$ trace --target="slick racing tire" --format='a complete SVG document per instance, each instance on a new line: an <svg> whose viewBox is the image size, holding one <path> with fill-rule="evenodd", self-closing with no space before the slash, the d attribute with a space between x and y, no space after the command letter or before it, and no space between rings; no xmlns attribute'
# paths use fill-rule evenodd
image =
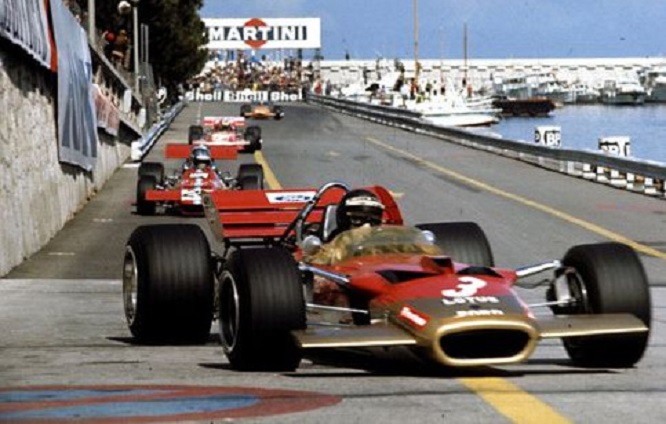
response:
<svg viewBox="0 0 666 424"><path fill-rule="evenodd" d="M485 234L479 225L473 222L453 222L449 223L429 223L416 225L418 229L431 231L435 237L435 244L442 250L444 254L451 257L455 262L486 267L494 267L494 260L492 250Z"/></svg>
<svg viewBox="0 0 666 424"><path fill-rule="evenodd" d="M163 164L159 162L144 162L139 165L138 174L139 178L143 176L153 176L158 184L162 183L164 181L165 169Z"/></svg>
<svg viewBox="0 0 666 424"><path fill-rule="evenodd" d="M250 126L248 127L247 127L244 134L245 138L245 139L250 140L256 138L256 139L260 139L262 135L261 132L261 128L257 126Z"/></svg>
<svg viewBox="0 0 666 424"><path fill-rule="evenodd" d="M217 312L220 338L226 355L233 369L257 371L292 371L297 368L302 357L301 351L290 331L304 329L306 325L304 296L300 273L294 260L289 252L282 248L241 248L231 253L218 279L219 307Z"/></svg>
<svg viewBox="0 0 666 424"><path fill-rule="evenodd" d="M577 310L569 310L565 313L583 313L590 314L625 313L633 314L643 322L649 329L651 324L651 301L648 283L645 271L639 257L633 249L621 243L610 242L604 243L573 246L566 254L562 262L564 266L573 268L575 272L568 278L572 293L576 294L578 302ZM615 367L622 368L631 367L641 359L647 346L650 331L637 334L563 338L563 344L571 360L578 365L592 367Z"/></svg>
<svg viewBox="0 0 666 424"><path fill-rule="evenodd" d="M123 299L124 309L130 332L139 343L165 344L200 344L208 341L212 322L214 279L210 248L204 233L197 225L183 224L139 226L131 235L126 245L123 270Z"/></svg>
<svg viewBox="0 0 666 424"><path fill-rule="evenodd" d="M204 130L202 126L200 125L191 125L188 130L188 144L192 145L194 141L197 141L202 139L204 135Z"/></svg>
<svg viewBox="0 0 666 424"><path fill-rule="evenodd" d="M237 179L239 187L243 190L253 189L264 190L264 174L262 165L258 164L240 164Z"/></svg>
<svg viewBox="0 0 666 424"><path fill-rule="evenodd" d="M258 179L254 176L244 176L246 177L239 178L238 181L238 187L242 190L261 190L260 184Z"/></svg>
<svg viewBox="0 0 666 424"><path fill-rule="evenodd" d="M149 190L155 189L157 185L157 181L155 177L151 175L144 175L139 177L137 184L136 205L136 210L139 215L155 215L156 211L156 202L146 200L146 195Z"/></svg>
<svg viewBox="0 0 666 424"><path fill-rule="evenodd" d="M274 118L275 120L279 120L283 118L283 112L281 107L279 106L275 106L273 110L274 114L275 114Z"/></svg>
<svg viewBox="0 0 666 424"><path fill-rule="evenodd" d="M261 128L256 126L251 126L246 129L244 135L244 139L250 143L243 150L244 153L253 153L256 151L261 150L262 145L261 140Z"/></svg>
<svg viewBox="0 0 666 424"><path fill-rule="evenodd" d="M247 104L240 106L240 116L243 117L244 117L251 112L251 105Z"/></svg>

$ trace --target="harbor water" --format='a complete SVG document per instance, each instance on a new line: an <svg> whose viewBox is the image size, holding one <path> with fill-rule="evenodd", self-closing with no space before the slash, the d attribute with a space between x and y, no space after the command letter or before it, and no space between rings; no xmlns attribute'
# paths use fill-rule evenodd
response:
<svg viewBox="0 0 666 424"><path fill-rule="evenodd" d="M631 156L638 159L660 162L666 166L666 104L648 104L637 106L595 105L568 105L555 109L548 117L504 117L499 123L492 126L489 130L505 139L533 142L536 126L559 126L561 131L561 148L577 150L598 150L598 141L600 137L627 136L631 140Z"/></svg>

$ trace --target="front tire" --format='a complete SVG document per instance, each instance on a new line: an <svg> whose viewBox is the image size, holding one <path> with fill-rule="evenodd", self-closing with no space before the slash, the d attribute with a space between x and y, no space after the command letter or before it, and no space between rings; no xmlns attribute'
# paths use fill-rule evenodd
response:
<svg viewBox="0 0 666 424"><path fill-rule="evenodd" d="M139 226L132 234L126 245L123 272L123 305L129 329L136 340L142 343L205 343L209 338L212 319L214 293L213 272L210 248L203 231L197 225L166 225Z"/></svg>
<svg viewBox="0 0 666 424"><path fill-rule="evenodd" d="M454 261L466 264L488 267L494 267L494 260L492 250L485 234L479 225L473 222L453 222L449 223L429 223L416 225L418 229L431 231L435 237L435 243L446 255L451 257Z"/></svg>
<svg viewBox="0 0 666 424"><path fill-rule="evenodd" d="M219 305L218 315L220 337L226 355L233 369L257 371L292 371L297 368L302 356L301 351L290 331L305 329L305 304L301 279L296 263L288 251L281 248L247 248L233 251L226 262L218 281Z"/></svg>
<svg viewBox="0 0 666 424"><path fill-rule="evenodd" d="M627 313L635 315L649 328L651 324L651 302L648 282L645 271L639 257L633 249L621 243L610 242L597 244L581 245L573 247L567 252L563 260L563 265L574 269L573 283L583 286L577 292L587 293L584 298L579 299L578 310L567 312L600 314L613 313ZM578 365L593 367L617 367L622 368L631 367L641 359L647 347L650 331L640 334L566 338L562 339L564 346L573 362Z"/></svg>
<svg viewBox="0 0 666 424"><path fill-rule="evenodd" d="M139 177L137 185L136 204L137 213L140 215L155 215L156 211L156 203L146 199L148 191L156 189L157 181L155 177L151 175L144 175Z"/></svg>
<svg viewBox="0 0 666 424"><path fill-rule="evenodd" d="M237 177L239 187L243 190L255 189L262 190L264 189L264 174L262 165L258 164L240 164Z"/></svg>
<svg viewBox="0 0 666 424"><path fill-rule="evenodd" d="M143 176L153 176L158 184L164 181L165 172L164 165L159 162L144 162L139 165L138 173L139 179Z"/></svg>

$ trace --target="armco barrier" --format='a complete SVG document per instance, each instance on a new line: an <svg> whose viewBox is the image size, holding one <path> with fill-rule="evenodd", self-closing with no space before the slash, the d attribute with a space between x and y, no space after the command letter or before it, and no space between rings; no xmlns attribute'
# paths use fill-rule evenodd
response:
<svg viewBox="0 0 666 424"><path fill-rule="evenodd" d="M663 163L611 155L600 151L563 149L479 134L461 129L437 126L420 120L418 113L394 107L357 102L333 97L308 94L307 101L341 112L383 124L437 137L447 141L479 149L485 150L534 164L541 167L570 175L656 197L666 198L666 164Z"/></svg>
<svg viewBox="0 0 666 424"><path fill-rule="evenodd" d="M184 106L182 101L175 105L168 111L165 114L161 121L154 124L146 133L143 137L131 143L131 161L140 161L150 150L156 141L169 126Z"/></svg>

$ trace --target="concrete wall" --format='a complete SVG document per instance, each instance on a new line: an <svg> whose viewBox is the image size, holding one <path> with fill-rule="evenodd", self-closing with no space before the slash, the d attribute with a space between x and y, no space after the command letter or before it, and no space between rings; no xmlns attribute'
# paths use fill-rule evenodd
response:
<svg viewBox="0 0 666 424"><path fill-rule="evenodd" d="M19 49L2 44L0 48L0 276L4 275L26 258L43 247L107 180L118 167L129 158L131 140L115 139L101 131L97 162L93 172L87 173L78 168L58 163L58 145L56 137L56 126L57 80L55 75L40 67Z"/></svg>

